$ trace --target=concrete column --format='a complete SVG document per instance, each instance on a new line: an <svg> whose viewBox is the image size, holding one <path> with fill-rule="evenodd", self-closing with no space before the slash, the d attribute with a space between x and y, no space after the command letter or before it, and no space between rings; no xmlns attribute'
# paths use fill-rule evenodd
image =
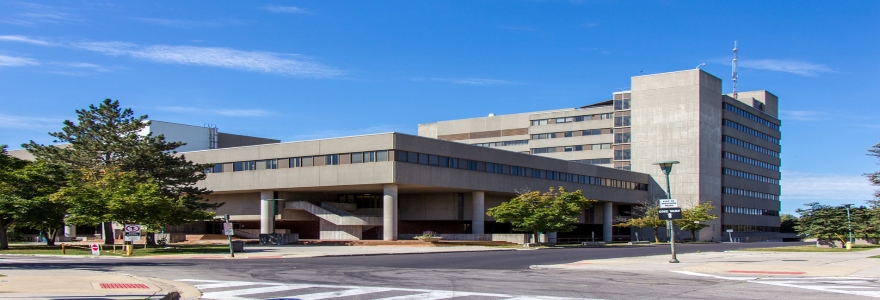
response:
<svg viewBox="0 0 880 300"><path fill-rule="evenodd" d="M70 238L76 237L76 226L72 225L65 225L64 228L64 236L67 237L72 237Z"/></svg>
<svg viewBox="0 0 880 300"><path fill-rule="evenodd" d="M383 186L383 240L390 241L397 240L398 230L397 226L398 224L398 215L397 211L398 203L398 189L397 185L391 184Z"/></svg>
<svg viewBox="0 0 880 300"><path fill-rule="evenodd" d="M604 202L603 223L603 238L604 242L609 243L612 241L613 209L613 202Z"/></svg>
<svg viewBox="0 0 880 300"><path fill-rule="evenodd" d="M474 191L472 194L473 203L472 208L473 212L472 221L472 234L484 234L485 220L485 205L484 203L485 195L483 191Z"/></svg>
<svg viewBox="0 0 880 300"><path fill-rule="evenodd" d="M273 226L274 226L273 220L275 217L273 214L273 209L274 201L265 201L261 199L273 199L274 195L274 191L261 191L260 210L260 234L271 234L274 230Z"/></svg>

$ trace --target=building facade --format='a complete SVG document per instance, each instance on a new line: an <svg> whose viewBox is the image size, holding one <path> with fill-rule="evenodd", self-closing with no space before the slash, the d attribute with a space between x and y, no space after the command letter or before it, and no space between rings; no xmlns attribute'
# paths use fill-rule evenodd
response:
<svg viewBox="0 0 880 300"><path fill-rule="evenodd" d="M597 238L610 241L614 238L629 240L629 234L615 236L611 218L647 196L649 178L646 174L612 169L538 156L397 133L371 135L187 152L185 157L199 163L215 163L207 177L200 185L214 191L208 197L209 201L226 203L216 211L220 215L229 214L239 232L256 234L279 233L295 233L304 239L341 240L374 239L392 240L414 236L428 230L446 234L478 235L511 232L509 225L497 223L486 214L487 209L509 200L526 189L544 191L562 186L569 190L582 190L587 197L599 202L579 216L579 225L594 230ZM205 233L219 233L220 222L208 222Z"/></svg>
<svg viewBox="0 0 880 300"><path fill-rule="evenodd" d="M649 174L652 179L650 201L666 197L667 192L685 208L710 200L717 209L713 213L721 217L700 233L700 240L721 240L727 238L726 230L732 230L738 235L772 235L779 230L780 190L780 126L777 96L765 91L742 92L735 98L722 92L720 79L699 69L639 76L631 78L631 90L612 93L612 99L577 108L445 121L419 125L419 135L470 144ZM680 161L673 168L670 184L672 191L666 191L666 178L655 162L668 160Z"/></svg>

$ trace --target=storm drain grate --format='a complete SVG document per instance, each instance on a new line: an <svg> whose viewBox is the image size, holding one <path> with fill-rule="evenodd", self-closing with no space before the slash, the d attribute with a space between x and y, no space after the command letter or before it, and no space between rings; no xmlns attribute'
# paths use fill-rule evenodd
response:
<svg viewBox="0 0 880 300"><path fill-rule="evenodd" d="M141 283L100 283L100 287L103 289L148 289L150 288L146 285Z"/></svg>

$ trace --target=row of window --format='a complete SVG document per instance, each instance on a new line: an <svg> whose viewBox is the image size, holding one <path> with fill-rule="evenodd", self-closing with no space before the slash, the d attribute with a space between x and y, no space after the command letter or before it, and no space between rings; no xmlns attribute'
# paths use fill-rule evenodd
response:
<svg viewBox="0 0 880 300"><path fill-rule="evenodd" d="M724 103L724 108L729 111L731 111L749 119L758 123L765 126L778 131L780 126L767 120L760 117L737 107L733 105L728 103Z"/></svg>
<svg viewBox="0 0 880 300"><path fill-rule="evenodd" d="M580 122L594 120L599 120L610 119L613 117L613 113L604 113L602 114L588 115L567 117L563 117L551 119L532 120L531 123L532 126L536 126L545 125L549 124L549 120L554 120L556 124L576 122Z"/></svg>
<svg viewBox="0 0 880 300"><path fill-rule="evenodd" d="M382 150L380 151L374 151L339 154L332 154L321 156L313 156L295 157L287 158L289 168L306 167L310 167L316 165L316 159L319 162L323 161L323 165L338 165L340 162L340 156L347 156L349 163L363 163L383 161L388 161L388 150ZM268 159L264 160L242 161L232 163L232 172L260 170L273 169L278 169L278 159ZM218 163L212 167L205 170L205 173L219 173L224 172L222 163Z"/></svg>
<svg viewBox="0 0 880 300"><path fill-rule="evenodd" d="M723 152L724 158L748 164L775 171L779 171L779 166L758 160L743 156L728 152Z"/></svg>
<svg viewBox="0 0 880 300"><path fill-rule="evenodd" d="M779 157L780 153L751 143L729 136L723 136L723 141L729 143L743 147L747 149L761 153L767 155L775 157Z"/></svg>
<svg viewBox="0 0 880 300"><path fill-rule="evenodd" d="M381 151L371 151L365 152L351 153L351 163L366 163L380 161L388 161L388 152L384 150Z"/></svg>
<svg viewBox="0 0 880 300"><path fill-rule="evenodd" d="M515 140L513 141L492 142L484 143L479 143L473 144L473 145L481 147L491 147L489 148L496 147L510 146L519 145L528 145L529 141L530 140Z"/></svg>
<svg viewBox="0 0 880 300"><path fill-rule="evenodd" d="M500 164L456 158L404 151L396 151L396 161L419 164L484 172L524 177L536 178L610 187L626 189L641 190L647 191L647 184L583 175L544 170L524 167Z"/></svg>
<svg viewBox="0 0 880 300"><path fill-rule="evenodd" d="M771 136L764 133L748 127L732 121L725 119L724 121L724 125L738 130L757 137L774 143L776 144L780 144L780 140L777 138Z"/></svg>
<svg viewBox="0 0 880 300"><path fill-rule="evenodd" d="M732 176L751 180L778 185L780 180L755 174L737 170L728 168L723 168L723 174Z"/></svg>
<svg viewBox="0 0 880 300"><path fill-rule="evenodd" d="M728 187L722 187L722 194L728 194L748 197L767 200L774 200L778 201L780 196L772 194L759 192L740 189L736 188Z"/></svg>
<svg viewBox="0 0 880 300"><path fill-rule="evenodd" d="M734 232L779 232L779 227L764 226L742 225L723 225L723 230L731 230Z"/></svg>
<svg viewBox="0 0 880 300"><path fill-rule="evenodd" d="M603 144L577 145L569 146L563 146L563 152L583 151L596 150L611 149L611 143L605 143ZM534 154L553 153L557 152L557 147L547 147L545 148L532 148L530 153Z"/></svg>
<svg viewBox="0 0 880 300"><path fill-rule="evenodd" d="M612 159L610 158L595 158L597 159L592 159L572 160L571 162L583 163L584 164L596 165L611 164Z"/></svg>
<svg viewBox="0 0 880 300"><path fill-rule="evenodd" d="M568 131L564 132L550 133L536 134L532 134L531 137L532 140L549 139L564 137L574 137L574 131ZM581 136L602 135L602 129L588 129L580 131Z"/></svg>
<svg viewBox="0 0 880 300"><path fill-rule="evenodd" d="M763 209L751 208L741 207L727 206L723 206L723 212L728 213L741 214L754 215L775 216L779 216L779 211Z"/></svg>

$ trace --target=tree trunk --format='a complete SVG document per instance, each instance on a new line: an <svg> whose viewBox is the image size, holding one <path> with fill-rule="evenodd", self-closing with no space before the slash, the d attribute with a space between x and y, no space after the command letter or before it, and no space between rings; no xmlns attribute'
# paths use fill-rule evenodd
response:
<svg viewBox="0 0 880 300"><path fill-rule="evenodd" d="M112 227L112 222L104 222L100 225L102 225L102 236L104 240L104 244L107 245L111 245L115 243L115 238L114 233Z"/></svg>
<svg viewBox="0 0 880 300"><path fill-rule="evenodd" d="M9 246L7 232L7 227L8 227L3 217L0 217L0 250L9 250Z"/></svg>
<svg viewBox="0 0 880 300"><path fill-rule="evenodd" d="M655 243L659 243L660 242L659 238L658 227L653 227L653 230Z"/></svg>
<svg viewBox="0 0 880 300"><path fill-rule="evenodd" d="M538 234L538 230L536 229L534 230L533 231L534 237L533 239L535 243L540 243Z"/></svg>
<svg viewBox="0 0 880 300"><path fill-rule="evenodd" d="M46 245L49 246L55 246L56 239L59 231L60 230L56 229L47 228L46 231Z"/></svg>
<svg viewBox="0 0 880 300"><path fill-rule="evenodd" d="M691 231L691 242L696 242L695 233L696 229L694 228L693 228L689 231Z"/></svg>

